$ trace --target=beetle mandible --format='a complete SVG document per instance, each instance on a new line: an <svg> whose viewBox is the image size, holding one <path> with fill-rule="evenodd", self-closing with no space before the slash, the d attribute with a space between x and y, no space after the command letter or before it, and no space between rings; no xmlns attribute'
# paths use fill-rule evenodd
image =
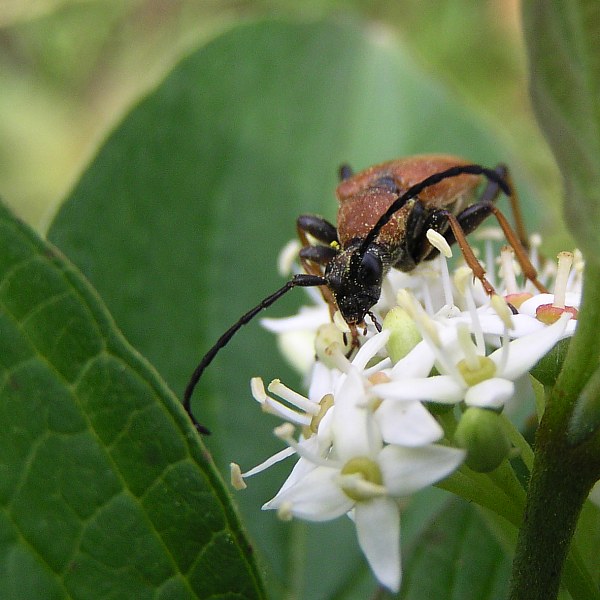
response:
<svg viewBox="0 0 600 600"><path fill-rule="evenodd" d="M488 295L493 295L496 291L486 278L484 269L477 260L465 237L479 226L485 218L494 214L526 277L542 292L546 291L525 251L526 239L518 202L507 168L501 164L492 170L455 156L430 154L398 159L382 163L355 174L345 165L340 170L341 181L336 190L339 205L337 227L319 216L303 215L297 218L297 231L302 244L300 257L305 273L295 275L283 286L245 314L225 332L205 355L193 373L184 393L184 406L199 433L210 432L192 416L190 404L192 393L204 371L239 329L293 288L319 286L333 313L337 308L350 327L355 343L357 338L357 327L362 325L367 314L377 324L370 310L379 300L383 278L392 267L409 273L421 262L433 259L438 253L426 237L427 230L433 229L442 235L449 244L458 243L466 261ZM515 221L516 233L494 203L502 192L509 197ZM487 184L476 200L475 193L484 178ZM309 236L318 243L310 244Z"/></svg>

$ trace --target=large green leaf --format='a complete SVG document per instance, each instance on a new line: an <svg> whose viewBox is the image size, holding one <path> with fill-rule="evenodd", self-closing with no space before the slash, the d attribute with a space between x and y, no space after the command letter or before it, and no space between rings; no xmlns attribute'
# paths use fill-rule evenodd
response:
<svg viewBox="0 0 600 600"><path fill-rule="evenodd" d="M155 598L264 597L251 555L214 468L178 402L152 368L123 339L94 291L68 262L0 207L0 410L2 426L0 436L0 597L4 599L97 598Z"/></svg>
<svg viewBox="0 0 600 600"><path fill-rule="evenodd" d="M587 259L598 261L600 254L600 237L597 232L600 221L600 3L596 0L528 0L523 3L525 37L529 53L531 92L538 119L555 155L565 183L565 213L568 225Z"/></svg>
<svg viewBox="0 0 600 600"><path fill-rule="evenodd" d="M507 594L510 571L510 561L474 507L457 500L448 505L438 516L423 535L413 550L406 565L406 571L401 598L405 600L422 600L432 598L439 600L504 600Z"/></svg>
<svg viewBox="0 0 600 600"><path fill-rule="evenodd" d="M130 341L151 360L176 392L181 393L197 361L226 327L283 282L274 269L278 251L295 233L295 217L302 212L321 212L335 219L334 190L338 165L346 161L359 168L396 156L427 152L451 152L488 165L511 161L487 130L419 70L389 33L381 29L328 23L296 24L270 22L246 25L229 32L185 59L159 88L135 107L108 139L55 220L48 234L94 282ZM238 498L249 529L261 553L272 590L287 590L301 598L364 597L364 590L352 591L358 566L362 564L351 522L347 519L303 531L301 524L280 524L272 514L259 512L260 505L274 494L291 467L284 463L259 476ZM256 374L298 385L297 377L278 359L273 338L255 323L248 325L218 357L195 394L194 411L214 433L207 443L222 470L231 459L248 468L282 447L270 433L277 420L262 415L249 395L248 379ZM295 291L271 311L271 315L288 314L304 295Z"/></svg>

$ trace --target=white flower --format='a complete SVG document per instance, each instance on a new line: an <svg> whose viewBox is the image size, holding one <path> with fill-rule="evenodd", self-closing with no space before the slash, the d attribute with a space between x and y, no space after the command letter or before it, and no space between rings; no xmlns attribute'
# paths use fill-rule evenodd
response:
<svg viewBox="0 0 600 600"><path fill-rule="evenodd" d="M398 500L444 478L460 465L465 456L462 450L432 444L417 448L405 448L395 445L385 445L370 411L364 405L363 385L359 374L352 369L346 376L336 396L332 425L332 451L326 458L311 455L300 448L295 449L305 460L313 462L315 466L301 477L295 476L292 483L286 482L279 492L263 509L277 509L284 515L312 521L324 521L334 519L351 511L356 526L359 543L375 575L381 583L393 591L399 590L401 576L400 555L400 520Z"/></svg>
<svg viewBox="0 0 600 600"><path fill-rule="evenodd" d="M531 369L555 344L562 337L570 315L564 314L557 322L538 331L509 342L506 329L502 346L487 356L473 344L467 324L461 323L453 327L431 322L433 329L423 329L424 338L428 341L436 357L436 366L441 374L429 377L405 378L372 386L372 392L384 399L399 402L413 402L417 400L429 400L442 403L457 403L464 400L467 405L485 408L499 408L514 395L514 381Z"/></svg>

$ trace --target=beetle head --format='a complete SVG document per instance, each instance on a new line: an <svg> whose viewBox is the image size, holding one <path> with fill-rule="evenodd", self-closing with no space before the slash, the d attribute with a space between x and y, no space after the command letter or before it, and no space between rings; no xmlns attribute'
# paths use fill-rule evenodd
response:
<svg viewBox="0 0 600 600"><path fill-rule="evenodd" d="M383 264L376 247L372 247L362 254L357 244L349 247L339 253L328 263L325 273L329 288L334 296L339 310L345 321L349 324L360 324L369 310L379 300L384 272Z"/></svg>

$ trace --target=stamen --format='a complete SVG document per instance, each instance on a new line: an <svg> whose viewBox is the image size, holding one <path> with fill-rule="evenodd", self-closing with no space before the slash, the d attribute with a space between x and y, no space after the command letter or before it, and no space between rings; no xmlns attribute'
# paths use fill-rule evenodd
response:
<svg viewBox="0 0 600 600"><path fill-rule="evenodd" d="M543 304L537 307L536 312L536 318L546 324L551 324L557 321L560 316L565 312L570 313L575 320L578 316L578 310L574 306L565 306L566 296L566 290L570 272L574 257L572 252L567 252L563 251L558 254L558 264L555 281L554 290L554 300L552 304Z"/></svg>
<svg viewBox="0 0 600 600"><path fill-rule="evenodd" d="M479 367L479 355L476 347L473 343L468 326L464 323L460 323L457 327L458 340L460 347L464 354L465 363L468 369L475 370Z"/></svg>
<svg viewBox="0 0 600 600"><path fill-rule="evenodd" d="M355 501L366 501L378 497L385 496L387 492L386 488L381 485L365 480L360 473L354 473L352 474L339 476L338 482L345 494Z"/></svg>
<svg viewBox="0 0 600 600"><path fill-rule="evenodd" d="M431 245L435 247L441 254L447 258L452 258L452 251L449 244L443 236L438 232L430 228L426 233L427 238Z"/></svg>
<svg viewBox="0 0 600 600"><path fill-rule="evenodd" d="M542 238L540 234L535 233L530 236L529 240L530 248L530 260L534 268L538 271L540 266L539 255L539 249L542 243Z"/></svg>
<svg viewBox="0 0 600 600"><path fill-rule="evenodd" d="M514 269L514 250L509 246L504 245L501 250L501 269L505 287L506 289L506 294L516 294L519 290Z"/></svg>
<svg viewBox="0 0 600 600"><path fill-rule="evenodd" d="M293 517L293 504L289 501L284 501L278 509L276 514L279 519L283 521L291 521Z"/></svg>
<svg viewBox="0 0 600 600"><path fill-rule="evenodd" d="M398 305L402 308L412 317L424 338L427 337L432 344L439 348L441 347L441 341L434 323L424 310L423 308L405 288L398 292L397 299Z"/></svg>
<svg viewBox="0 0 600 600"><path fill-rule="evenodd" d="M286 443L301 457L318 466L335 467L341 468L341 463L335 460L322 458L322 457L309 450L302 444L297 441L293 436L295 429L290 423L284 423L284 424L274 429L274 434L280 439Z"/></svg>
<svg viewBox="0 0 600 600"><path fill-rule="evenodd" d="M494 294L490 299L491 305L494 310L503 322L506 328L510 329L514 329L514 325L512 312L508 306L505 300L498 294Z"/></svg>
<svg viewBox="0 0 600 600"><path fill-rule="evenodd" d="M309 414L314 416L319 413L319 406L303 396L286 386L278 379L273 379L268 387L268 391L277 395L284 400Z"/></svg>
<svg viewBox="0 0 600 600"><path fill-rule="evenodd" d="M302 426L307 426L310 422L310 416L304 413L300 413L272 398L266 394L263 381L260 377L251 378L251 391L253 396L261 405L263 412L275 415L287 421L291 421ZM309 404L314 407L314 402Z"/></svg>
<svg viewBox="0 0 600 600"><path fill-rule="evenodd" d="M429 229L426 234L430 244L440 252L440 256L438 262L440 266L441 274L441 278L444 294L445 304L450 306L454 305L454 301L452 291L447 259L452 257L452 251L448 243L444 237L436 231L432 229Z"/></svg>
<svg viewBox="0 0 600 600"><path fill-rule="evenodd" d="M333 343L326 347L323 354L326 359L326 364L329 364L343 372L347 373L352 368L352 364L342 351L341 345L337 343Z"/></svg>
<svg viewBox="0 0 600 600"><path fill-rule="evenodd" d="M319 404L320 409L318 414L312 418L309 427L309 431L313 434L318 433L318 429L321 422L324 417L330 408L332 408L334 404L334 398L332 394L326 394L321 400Z"/></svg>
<svg viewBox="0 0 600 600"><path fill-rule="evenodd" d="M456 269L454 279L455 284L460 293L465 299L468 311L471 319L472 331L474 335L478 354L485 354L485 343L482 329L471 287L472 275L472 270L468 267L464 266Z"/></svg>
<svg viewBox="0 0 600 600"><path fill-rule="evenodd" d="M383 484L383 479L381 471L378 464L368 457L356 457L347 461L341 469L339 480L340 486L346 495L356 501L362 501L371 499L377 496L385 495L386 490Z"/></svg>
<svg viewBox="0 0 600 600"><path fill-rule="evenodd" d="M565 308L566 291L568 279L574 256L572 252L563 251L558 254L558 266L555 280L554 291L554 300L553 305L554 307Z"/></svg>
<svg viewBox="0 0 600 600"><path fill-rule="evenodd" d="M244 478L250 477L259 473L267 469L273 465L296 453L292 447L287 447L273 455L258 465L240 475ZM230 463L233 465L234 463Z"/></svg>
<svg viewBox="0 0 600 600"><path fill-rule="evenodd" d="M251 391L252 395L259 403L263 404L266 400L268 396L267 396L262 378L258 377L251 378Z"/></svg>
<svg viewBox="0 0 600 600"><path fill-rule="evenodd" d="M237 490L242 490L247 488L247 486L243 479L240 468L238 464L231 462L230 465L230 481L233 488Z"/></svg>
<svg viewBox="0 0 600 600"><path fill-rule="evenodd" d="M315 346L315 353L318 359L330 368L335 368L336 364L329 362L329 356L326 352L326 350L331 344L336 343L342 348L342 352L345 356L351 349L351 342L347 343L344 342L345 334L343 334L335 324L331 323L320 325L317 331L314 344Z"/></svg>
<svg viewBox="0 0 600 600"><path fill-rule="evenodd" d="M341 314L338 309L333 316L333 322L339 330L343 333L350 333L351 329Z"/></svg>

